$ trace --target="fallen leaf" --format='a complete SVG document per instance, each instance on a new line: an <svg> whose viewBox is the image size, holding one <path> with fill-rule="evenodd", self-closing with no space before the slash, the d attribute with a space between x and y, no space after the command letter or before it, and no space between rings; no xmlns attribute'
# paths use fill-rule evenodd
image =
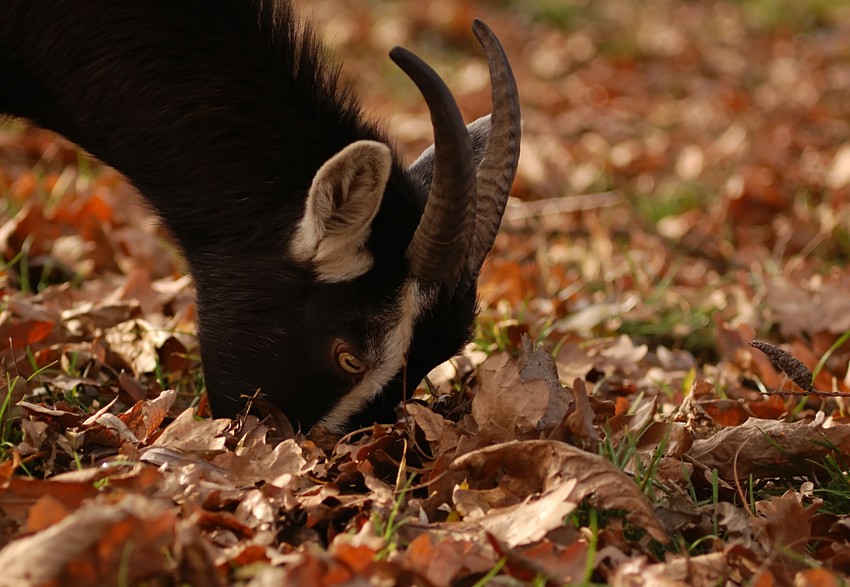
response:
<svg viewBox="0 0 850 587"><path fill-rule="evenodd" d="M457 489L453 496L454 505L467 521L474 521L482 528L510 547L528 544L542 539L548 531L561 525L568 514L576 509L578 502L571 501L578 479L570 478L560 485L543 493L539 496L529 496L519 504L502 507L495 507L482 512L479 499L471 503L467 502L467 496L482 494L480 490L467 490Z"/></svg>
<svg viewBox="0 0 850 587"><path fill-rule="evenodd" d="M765 500L756 503L756 511L766 519L765 529L773 544L775 551L783 552L787 549L802 554L807 551L812 534L811 519L819 508L819 503L806 507L802 506L802 497L794 491L789 490L782 495Z"/></svg>
<svg viewBox="0 0 850 587"><path fill-rule="evenodd" d="M461 456L452 463L451 470L467 472L470 491L486 491L497 487L521 500L533 495L544 495L555 490L563 491L564 484L576 482L564 498L576 505L586 498L596 507L605 509L626 510L629 521L649 532L656 540L667 541L666 532L656 518L652 508L631 479L607 460L567 444L555 441L536 440L523 442L517 441L492 446ZM548 526L547 531L556 526Z"/></svg>
<svg viewBox="0 0 850 587"><path fill-rule="evenodd" d="M0 585L60 585L64 587L87 586L97 584L117 584L121 581L135 582L169 575L173 566L166 552L172 544L176 513L162 503L129 494L116 504L102 503L85 504L61 521L34 535L16 540L0 551L0 565L3 569Z"/></svg>
<svg viewBox="0 0 850 587"><path fill-rule="evenodd" d="M457 540L450 537L440 539L426 532L415 538L401 555L402 564L422 575L434 585L448 585L471 574L484 573L491 569L496 562L492 553L471 541Z"/></svg>
<svg viewBox="0 0 850 587"><path fill-rule="evenodd" d="M737 478L743 480L752 475L756 478L777 476L781 472L785 474L804 474L811 471L813 462L819 461L832 451L826 446L833 446L842 452L850 451L850 424L835 424L827 428L822 420L787 423L780 421L751 418L741 425L725 428L709 438L695 441L688 455L709 469L716 469L723 480L733 480L737 469Z"/></svg>
<svg viewBox="0 0 850 587"><path fill-rule="evenodd" d="M617 566L609 584L615 587L653 586L664 587L712 587L726 582L729 575L728 565L725 554L721 552L676 559L669 562L651 564L644 557L636 558Z"/></svg>
<svg viewBox="0 0 850 587"><path fill-rule="evenodd" d="M572 391L574 399L575 410L567 416L567 423L571 432L576 438L585 439L595 442L599 442L601 438L598 432L594 426L595 414L590 403L586 386L584 380L580 378L576 378L573 383Z"/></svg>
<svg viewBox="0 0 850 587"><path fill-rule="evenodd" d="M174 421L165 428L151 446L158 447L167 447L171 449L188 452L211 453L217 453L224 450L226 440L222 435L230 426L232 422L226 419L210 420L197 420L194 415L194 410L190 408L181 413Z"/></svg>
<svg viewBox="0 0 850 587"><path fill-rule="evenodd" d="M564 418L570 403L570 399L560 380L555 360L550 353L542 349L534 349L531 339L528 335L524 334L521 341L521 351L517 364L520 374L520 380L524 383L537 380L545 382L549 391L548 396L549 403L546 411L536 427L542 428L544 434L551 432Z"/></svg>
<svg viewBox="0 0 850 587"><path fill-rule="evenodd" d="M520 438L539 438L547 425L553 426L561 421L553 422L547 418L552 405L558 406L563 403L550 399L551 393L549 385L542 379L531 379L524 383L516 364L506 352L488 358L479 368L479 388L473 400L471 413L481 433L494 441L505 441ZM558 393L565 394L562 388Z"/></svg>

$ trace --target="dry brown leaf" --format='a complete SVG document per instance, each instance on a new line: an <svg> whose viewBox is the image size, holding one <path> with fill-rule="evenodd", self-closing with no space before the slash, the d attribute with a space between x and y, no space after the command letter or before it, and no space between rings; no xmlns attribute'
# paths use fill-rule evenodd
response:
<svg viewBox="0 0 850 587"><path fill-rule="evenodd" d="M584 378L594 368L594 360L588 357L586 350L582 345L574 342L563 344L555 357L558 374L565 382L573 381L577 378Z"/></svg>
<svg viewBox="0 0 850 587"><path fill-rule="evenodd" d="M456 424L443 418L427 407L414 403L409 403L406 407L408 413L416 424L422 431L431 448L434 460L445 454L452 454L457 446L461 432Z"/></svg>
<svg viewBox="0 0 850 587"><path fill-rule="evenodd" d="M117 416L106 412L98 414L94 417L87 420L83 429L84 442L105 446L120 447L125 443L129 443L137 445L145 443L150 436L156 432L173 404L176 397L176 392L172 390L166 390L154 399L137 402L126 412Z"/></svg>
<svg viewBox="0 0 850 587"><path fill-rule="evenodd" d="M522 368L506 353L490 356L479 368L479 387L472 404L472 415L482 435L494 441L505 441L520 438L538 438L551 432L563 420L569 399L566 392L559 382L554 362L549 354L542 351L531 351L530 340L523 354Z"/></svg>
<svg viewBox="0 0 850 587"><path fill-rule="evenodd" d="M842 577L823 568L817 568L813 569L807 569L799 572L795 577L795 585L801 585L807 587L839 587L844 585L846 578Z"/></svg>
<svg viewBox="0 0 850 587"><path fill-rule="evenodd" d="M98 335L104 330L109 330L113 328L130 332L135 324L133 318L140 315L140 309L137 303L130 301L121 301L111 302L99 300L82 302L62 311L61 316L62 322L68 330L80 336L93 336ZM134 357L135 348L130 348L126 357ZM112 336L117 342L120 337L117 332Z"/></svg>
<svg viewBox="0 0 850 587"><path fill-rule="evenodd" d="M139 267L134 267L129 274L121 287L114 292L112 299L133 301L139 304L143 315L148 316L161 313L163 308L164 303L163 296L154 289L150 274L145 268Z"/></svg>
<svg viewBox="0 0 850 587"><path fill-rule="evenodd" d="M575 540L565 547L545 539L532 545L500 553L508 559L506 566L512 576L530 582L545 576L551 582L559 584L571 584L580 582L586 570L589 547L585 541Z"/></svg>
<svg viewBox="0 0 850 587"><path fill-rule="evenodd" d="M72 510L78 507L83 500L96 495L97 491L89 481L79 482L45 481L15 477L11 477L0 490L0 507L5 518L12 521L19 526L23 526L28 516L30 507L45 495L50 495L62 504L67 510Z"/></svg>
<svg viewBox="0 0 850 587"><path fill-rule="evenodd" d="M126 321L105 329L104 337L109 345L110 350L120 355L132 365L135 373L150 373L155 371L159 363L158 349L172 336L168 333L144 320L136 319Z"/></svg>
<svg viewBox="0 0 850 587"><path fill-rule="evenodd" d="M118 417L133 431L137 439L141 442L145 442L160 426L171 408L177 395L175 390L165 390L154 399L136 403L132 408Z"/></svg>
<svg viewBox="0 0 850 587"><path fill-rule="evenodd" d="M613 587L712 587L725 583L730 575L725 553L711 553L705 555L675 559L670 562L651 564L643 558L636 558L619 565L609 583Z"/></svg>
<svg viewBox="0 0 850 587"><path fill-rule="evenodd" d="M302 454L301 449L294 440L288 439L273 447L268 444L259 444L249 449L242 449L235 452L225 452L212 459L211 463L226 471L229 479L236 485L251 486L261 481L280 487L286 487L291 477L300 473L307 461Z"/></svg>
<svg viewBox="0 0 850 587"><path fill-rule="evenodd" d="M545 495L554 490L562 491L564 486L574 480L575 484L563 498L576 505L586 498L597 508L626 510L630 521L648 532L658 540L667 541L666 532L656 517L650 505L631 479L605 459L561 442L539 440L535 441L515 441L489 447L461 456L452 463L451 470L466 472L470 491L487 491L497 487L521 500L536 495Z"/></svg>
<svg viewBox="0 0 850 587"><path fill-rule="evenodd" d="M752 415L743 401L732 399L712 399L710 400L698 401L697 404L714 422L723 427L740 425L747 421Z"/></svg>
<svg viewBox="0 0 850 587"><path fill-rule="evenodd" d="M640 454L649 460L659 447L663 445L663 456L677 459L688 452L691 448L693 443L693 435L691 431L685 424L678 422L653 422L643 432L637 440L637 447Z"/></svg>
<svg viewBox="0 0 850 587"><path fill-rule="evenodd" d="M255 489L250 489L244 492L241 492L240 499L234 514L235 519L242 524L258 531L272 531L278 518L278 509L272 504L270 500L262 491Z"/></svg>
<svg viewBox="0 0 850 587"><path fill-rule="evenodd" d="M174 555L179 562L178 573L182 583L188 585L203 585L207 587L220 587L225 584L222 577L218 572L214 564L212 550L209 545L201 540L201 530L194 514L190 519L179 520L176 527L175 538L175 550Z"/></svg>
<svg viewBox="0 0 850 587"><path fill-rule="evenodd" d="M60 501L54 496L47 494L38 499L29 510L26 525L26 531L29 533L35 533L47 528L59 522L72 512Z"/></svg>
<svg viewBox="0 0 850 587"><path fill-rule="evenodd" d="M37 417L44 417L49 419L54 418L60 421L63 425L70 426L75 426L81 424L84 416L78 408L73 408L77 411L73 411L62 409L53 408L43 405L33 404L22 400L18 405Z"/></svg>
<svg viewBox="0 0 850 587"><path fill-rule="evenodd" d="M49 423L27 419L21 421L21 427L24 437L22 441L17 448L22 457L37 453L45 444L49 439Z"/></svg>
<svg viewBox="0 0 850 587"><path fill-rule="evenodd" d="M566 414L570 403L570 398L560 381L555 360L549 352L540 348L535 350L530 336L524 334L521 341L521 349L517 366L520 372L520 378L523 383L538 380L545 382L549 391L549 404L545 414L537 426L543 430L544 434L551 432L562 421Z"/></svg>
<svg viewBox="0 0 850 587"><path fill-rule="evenodd" d="M764 398L760 401L751 401L747 403L747 408L755 417L763 419L781 419L787 414L788 410L785 399L778 395L771 395Z"/></svg>
<svg viewBox="0 0 850 587"><path fill-rule="evenodd" d="M438 538L432 534L422 533L414 539L400 557L402 564L425 577L434 585L447 585L472 573L486 573L497 562L490 549L469 541L458 540L451 538Z"/></svg>
<svg viewBox="0 0 850 587"><path fill-rule="evenodd" d="M574 402L575 410L567 416L567 423L570 431L576 438L589 440L593 442L599 442L601 438L594 425L596 415L592 408L588 397L587 388L584 380L580 378L576 378L573 383L572 391Z"/></svg>
<svg viewBox="0 0 850 587"><path fill-rule="evenodd" d="M772 313L772 317L779 327L783 335L787 337L826 332L840 334L850 329L850 299L847 295L846 287L826 282L816 277L811 279L809 283L796 283L778 278L773 279L766 290L765 303Z"/></svg>
<svg viewBox="0 0 850 587"><path fill-rule="evenodd" d="M709 469L717 469L720 477L725 480L734 480L736 469L738 479L745 480L750 474L757 478L777 476L781 474L804 474L812 471L812 461L818 461L831 452L822 443L836 446L839 451L846 453L850 448L850 424L835 424L825 427L822 416L814 421L786 422L751 418L742 425L726 428L709 438L695 441L688 455Z"/></svg>
<svg viewBox="0 0 850 587"><path fill-rule="evenodd" d="M513 440L519 437L528 437L539 433L537 425L545 414L549 403L547 385L542 381L536 380L523 385L515 363L506 352L488 358L479 368L479 388L473 400L471 413L482 434L496 442L501 441Z"/></svg>
<svg viewBox="0 0 850 587"><path fill-rule="evenodd" d="M614 344L605 346L598 351L598 355L602 360L595 363L596 368L605 372L619 372L625 374L632 374L637 370L637 366L644 358L648 351L647 345L635 345L631 338L625 335L620 335Z"/></svg>
<svg viewBox="0 0 850 587"><path fill-rule="evenodd" d="M485 495L489 492L458 489L454 492L453 499L457 511L463 515L465 521L474 522L486 531L511 548L539 541L551 530L562 525L566 516L574 510L578 504L573 494L577 483L576 478L570 478L560 485L543 493L539 496L528 496L522 503L500 507L497 503L483 511L481 501L476 498L481 494Z"/></svg>
<svg viewBox="0 0 850 587"><path fill-rule="evenodd" d="M277 584L288 585L314 585L318 587L328 587L333 585L350 584L355 584L356 577L353 571L342 565L337 564L328 557L323 557L313 553L308 554L301 554L296 561L293 561L287 569L283 579Z"/></svg>
<svg viewBox="0 0 850 587"><path fill-rule="evenodd" d="M233 423L228 419L209 420L197 420L194 414L194 410L190 408L181 413L174 421L165 428L160 436L153 442L152 446L159 447L165 447L186 452L211 453L217 453L224 450L226 439L222 435Z"/></svg>
<svg viewBox="0 0 850 587"><path fill-rule="evenodd" d="M770 538L776 551L784 552L788 549L802 555L807 550L812 533L811 519L821 505L815 504L805 508L802 504L802 496L797 492L790 490L782 495L765 500L756 503L756 511L766 519L765 529L767 534Z"/></svg>
<svg viewBox="0 0 850 587"><path fill-rule="evenodd" d="M118 381L122 389L132 398L134 402L139 402L147 399L149 390L136 379L124 372L120 372L118 377Z"/></svg>
<svg viewBox="0 0 850 587"><path fill-rule="evenodd" d="M693 434L686 425L680 422L665 422L656 420L658 397L653 397L649 400L644 400L632 414L621 412L609 420L608 424L614 431L613 438L617 441L623 441L626 437L631 438L630 442L635 442L638 450L637 455L642 456L647 463L663 444L663 455L667 457L679 458L691 448L693 441Z"/></svg>
<svg viewBox="0 0 850 587"><path fill-rule="evenodd" d="M0 326L0 338L5 344L10 345L15 349L24 349L28 347L42 342L47 339L57 326L55 322L35 320L23 320L25 321L8 322Z"/></svg>
<svg viewBox="0 0 850 587"><path fill-rule="evenodd" d="M44 211L41 206L37 206L34 202L28 201L12 218L4 220L0 227L0 246L5 257L11 259L22 249L24 242L30 239L28 253L35 256L46 254L49 250L49 243L58 235L46 220Z"/></svg>
<svg viewBox="0 0 850 587"><path fill-rule="evenodd" d="M188 353L187 347L177 338L171 336L160 345L158 349L159 362L164 373L171 373L180 372L186 370L190 363L187 357Z"/></svg>
<svg viewBox="0 0 850 587"><path fill-rule="evenodd" d="M119 417L107 412L98 415L96 420L90 430L81 434L76 431L69 431L65 434L72 442L72 446L80 447L88 444L115 447L120 447L126 443L137 445L140 441L133 432Z"/></svg>
<svg viewBox="0 0 850 587"><path fill-rule="evenodd" d="M131 583L168 574L173 567L166 552L172 547L176 512L165 504L134 495L127 495L120 502L113 504L101 502L85 504L58 523L36 534L13 542L0 551L0 566L3 570L0 585L12 587L23 585L61 585L65 587L116 584L123 580Z"/></svg>

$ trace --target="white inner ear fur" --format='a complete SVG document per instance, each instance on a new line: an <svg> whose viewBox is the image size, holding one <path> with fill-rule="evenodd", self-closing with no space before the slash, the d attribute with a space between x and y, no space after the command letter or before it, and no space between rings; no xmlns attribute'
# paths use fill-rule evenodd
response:
<svg viewBox="0 0 850 587"><path fill-rule="evenodd" d="M364 140L352 143L323 164L314 177L305 205L304 215L295 231L289 248L297 261L312 263L320 281L335 282L351 280L365 273L372 267L373 259L365 246L371 230L371 225L380 205L392 165L392 156L388 146L380 142Z"/></svg>

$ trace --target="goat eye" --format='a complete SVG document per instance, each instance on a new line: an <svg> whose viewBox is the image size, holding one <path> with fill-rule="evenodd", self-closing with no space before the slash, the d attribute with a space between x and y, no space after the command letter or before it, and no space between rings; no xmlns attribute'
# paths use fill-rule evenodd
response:
<svg viewBox="0 0 850 587"><path fill-rule="evenodd" d="M353 375L358 375L363 374L366 370L366 366L365 362L350 352L345 345L339 345L336 350L336 359L340 367L346 372Z"/></svg>

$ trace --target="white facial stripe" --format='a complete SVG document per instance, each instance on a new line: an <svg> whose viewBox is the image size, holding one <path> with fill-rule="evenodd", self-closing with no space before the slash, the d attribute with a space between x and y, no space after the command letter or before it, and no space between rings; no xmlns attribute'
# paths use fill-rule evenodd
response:
<svg viewBox="0 0 850 587"><path fill-rule="evenodd" d="M330 430L340 432L349 417L361 410L366 403L377 395L380 391L401 368L412 338L414 325L419 316L433 303L436 298L423 290L415 279L410 279L405 283L400 299L395 323L388 327L383 340L368 357L371 367L360 383L341 399L335 407L320 422Z"/></svg>

